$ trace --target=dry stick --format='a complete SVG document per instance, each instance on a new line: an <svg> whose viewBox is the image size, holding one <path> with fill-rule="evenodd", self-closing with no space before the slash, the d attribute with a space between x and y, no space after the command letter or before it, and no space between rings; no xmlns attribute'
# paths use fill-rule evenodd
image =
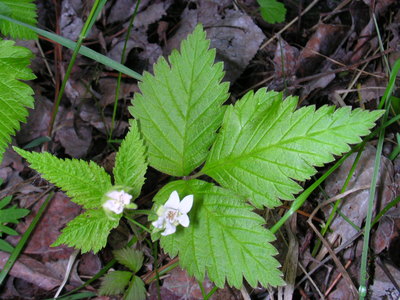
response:
<svg viewBox="0 0 400 300"><path fill-rule="evenodd" d="M328 291L326 291L324 296L327 297L332 290L336 285L340 279L341 277L342 279L342 274L340 274L342 273L338 274L334 281L333 281L331 285L327 290ZM350 260L346 263L345 267L346 271L352 262L352 260Z"/></svg>
<svg viewBox="0 0 400 300"><path fill-rule="evenodd" d="M344 67L322 73L320 73L313 75L305 77L300 78L295 81L295 84L297 84L308 81L320 78L320 77L335 73L339 73L341 72L348 71L355 68L359 65L363 64L372 60L379 58L383 55L394 51L394 49L388 49L381 53L373 56L361 61L349 66Z"/></svg>
<svg viewBox="0 0 400 300"><path fill-rule="evenodd" d="M298 21L299 17L299 16L297 16L283 28L279 31L271 38L260 47L260 50L264 49L267 45L268 45L285 31L289 28L296 22ZM300 14L300 17L307 13L307 12L319 2L319 0L315 0Z"/></svg>
<svg viewBox="0 0 400 300"><path fill-rule="evenodd" d="M310 282L316 290L318 293L320 297L320 299L324 299L324 296L315 282L311 277L311 274L309 274L302 264L301 265L300 261L298 265L305 275L305 276ZM296 285L295 288L299 286L297 285Z"/></svg>
<svg viewBox="0 0 400 300"><path fill-rule="evenodd" d="M357 289L354 284L346 270L341 263L337 257L329 244L314 225L312 221L313 216L323 207L339 199L343 198L352 193L369 188L369 184L368 186L364 186L357 188L351 189L341 194L335 196L323 202L317 206L311 214L307 221L309 225L327 249L340 272L349 285L355 297L358 294Z"/></svg>

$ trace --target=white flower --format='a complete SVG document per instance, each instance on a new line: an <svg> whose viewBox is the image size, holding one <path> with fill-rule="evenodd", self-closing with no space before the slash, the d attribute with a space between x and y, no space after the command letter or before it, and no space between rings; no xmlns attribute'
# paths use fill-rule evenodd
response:
<svg viewBox="0 0 400 300"><path fill-rule="evenodd" d="M104 209L111 211L117 214L118 214L122 213L124 208L130 204L130 200L133 199L131 195L122 190L120 191L115 191L117 190L109 192L106 194L107 199L102 205Z"/></svg>
<svg viewBox="0 0 400 300"><path fill-rule="evenodd" d="M158 220L152 223L153 226L160 229L166 229L160 234L164 236L175 233L176 228L179 224L185 227L188 227L190 222L189 218L187 214L192 207L193 203L193 195L187 195L180 202L179 196L177 191L173 191L170 196L167 202L157 210Z"/></svg>

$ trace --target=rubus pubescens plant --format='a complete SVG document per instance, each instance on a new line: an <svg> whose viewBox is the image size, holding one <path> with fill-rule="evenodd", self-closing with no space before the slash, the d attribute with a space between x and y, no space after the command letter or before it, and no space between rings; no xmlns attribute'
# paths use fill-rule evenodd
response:
<svg viewBox="0 0 400 300"><path fill-rule="evenodd" d="M178 255L181 266L201 281L206 275L221 288L226 282L232 286L241 287L244 277L250 285L283 285L278 261L273 257L278 251L270 244L276 238L264 225L266 221L252 210L255 208L272 208L281 204L280 200L290 200L303 188L295 181L304 181L317 172L315 167L334 160L334 156L350 150L349 144L361 142L360 136L367 135L383 111L364 111L347 107L336 109L325 105L317 110L313 105L297 109L297 97L282 98L282 93L261 89L256 92L251 91L231 105L223 105L229 96L229 83L221 83L224 74L222 63L214 63L215 49L210 49L203 29L200 24L181 45L180 52L174 50L167 60L161 57L154 66L154 75L146 72L139 85L141 93L136 94L129 110L136 120L118 152L114 172L114 186L106 172L95 164L76 160L60 160L48 154L31 153L17 149L43 177L63 188L73 200L88 210L69 223L55 244L63 243L79 248L83 251L98 250L105 245L110 230L118 225L121 209L129 207L126 192L136 199L143 183L146 166L145 155L149 166L179 179L165 185L154 197L154 214L150 216L153 240L159 239L164 250L172 256ZM207 177L216 182L207 182Z"/></svg>

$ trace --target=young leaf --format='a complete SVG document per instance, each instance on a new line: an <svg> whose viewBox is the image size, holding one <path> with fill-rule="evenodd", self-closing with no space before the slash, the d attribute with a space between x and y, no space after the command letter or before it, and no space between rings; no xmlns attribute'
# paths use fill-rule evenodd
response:
<svg viewBox="0 0 400 300"><path fill-rule="evenodd" d="M6 241L0 238L0 250L6 252L11 253L14 249L15 248Z"/></svg>
<svg viewBox="0 0 400 300"><path fill-rule="evenodd" d="M88 252L92 250L95 253L102 249L106 245L108 236L111 230L119 225L119 217L115 217L115 219L110 219L105 213L103 209L96 210L92 209L85 212L69 222L65 228L63 229L61 234L58 238L51 246L58 246L62 244L81 249L82 253Z"/></svg>
<svg viewBox="0 0 400 300"><path fill-rule="evenodd" d="M102 205L103 197L112 186L110 176L106 173L104 169L93 162L88 162L81 160L72 159L66 160L60 159L48 153L40 153L30 152L14 147L14 150L26 159L30 163L32 168L41 173L44 178L64 190L71 200L87 209L98 208Z"/></svg>
<svg viewBox="0 0 400 300"><path fill-rule="evenodd" d="M360 137L368 134L378 118L382 115L383 111L364 111L358 108L352 111L350 107L344 107L336 110L331 106L324 106L316 110L314 106L303 107L295 111L297 104L297 98L291 97L282 102L281 95L274 92L267 92L263 89L254 94L250 92L234 105L228 108L224 117L222 128L203 169L204 173L210 176L223 186L231 189L247 197L257 207L265 206L270 207L280 205L279 199L292 200L294 194L299 192L303 188L291 179L302 181L308 179L317 172L313 166L321 166L334 160L333 155L339 155L350 150L349 144L357 143L361 141Z"/></svg>
<svg viewBox="0 0 400 300"><path fill-rule="evenodd" d="M32 72L28 67L32 54L30 50L26 48L18 46L14 46L15 42L0 40L0 163L2 160L4 151L11 140L11 136L20 128L20 122L25 122L28 114L27 108L33 108L34 99L32 98L33 90L26 84L18 80L30 80L36 78Z"/></svg>
<svg viewBox="0 0 400 300"><path fill-rule="evenodd" d="M131 276L132 278L132 273L127 271L115 271L107 274L103 277L99 291L99 295L105 295L109 296L112 295L116 295L124 293L125 290L129 283Z"/></svg>
<svg viewBox="0 0 400 300"><path fill-rule="evenodd" d="M126 247L121 249L113 251L114 256L117 261L123 265L127 267L135 273L139 271L142 266L144 257L143 256L142 252L136 250L129 247Z"/></svg>
<svg viewBox="0 0 400 300"><path fill-rule="evenodd" d="M229 285L241 288L244 277L251 286L255 287L259 281L264 287L268 284L275 285L282 285L281 273L278 269L279 263L272 257L278 253L275 248L269 243L276 238L271 232L263 227L264 220L260 216L253 212L251 206L245 203L243 198L228 190L200 180L192 180L188 181L177 181L167 184L155 197L155 210L166 202L170 194L175 190L182 196L193 194L194 198L193 208L188 212L190 223L187 228L178 225L176 233L161 237L161 246L172 256L179 255L180 265L199 280L203 280L206 271L210 279L219 287L223 287L226 279Z"/></svg>
<svg viewBox="0 0 400 300"><path fill-rule="evenodd" d="M131 189L128 191L132 196L135 200L139 195L145 179L144 177L147 167L145 159L145 149L139 133L136 120L131 121L131 128L121 145L115 159L115 166L113 171L115 179L115 185L120 186L128 187Z"/></svg>
<svg viewBox="0 0 400 300"><path fill-rule="evenodd" d="M187 175L204 162L209 149L215 138L215 133L221 123L224 110L223 103L228 97L229 83L219 84L224 75L222 63L214 64L215 54L215 49L208 50L210 42L205 39L206 34L201 25L197 25L193 33L181 44L180 54L176 49L169 57L170 66L162 56L154 66L154 76L148 73L144 73L143 80L139 85L141 92L136 94L130 109L131 114L137 119L148 149L148 159L151 166L165 173L175 176L182 176Z"/></svg>
<svg viewBox="0 0 400 300"><path fill-rule="evenodd" d="M263 19L267 22L272 24L281 22L285 21L286 9L283 3L281 3L276 0L257 0L257 1L260 6L261 15Z"/></svg>
<svg viewBox="0 0 400 300"><path fill-rule="evenodd" d="M128 289L124 295L124 300L145 300L146 298L146 290L144 284L144 282L137 276L133 276Z"/></svg>
<svg viewBox="0 0 400 300"><path fill-rule="evenodd" d="M36 13L36 7L32 0L0 0L0 14L7 16L16 20L21 21L30 25L35 26L37 14ZM14 24L8 21L2 20L0 22L0 31L5 35L9 35L15 39L36 39L37 35L31 30L19 25Z"/></svg>

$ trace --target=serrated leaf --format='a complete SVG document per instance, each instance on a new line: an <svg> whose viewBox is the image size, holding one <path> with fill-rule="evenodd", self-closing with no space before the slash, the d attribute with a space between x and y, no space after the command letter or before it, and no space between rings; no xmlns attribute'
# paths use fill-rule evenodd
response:
<svg viewBox="0 0 400 300"><path fill-rule="evenodd" d="M209 148L215 139L215 133L221 123L224 110L223 103L228 97L229 83L220 83L224 75L222 63L214 64L215 54L215 49L208 50L210 42L205 39L205 33L201 25L197 25L193 33L181 44L181 52L173 51L169 58L170 66L162 56L154 66L154 76L145 72L143 80L139 85L142 94L136 93L130 109L131 114L137 119L148 150L148 161L151 166L165 173L175 176L184 176L189 174L205 160Z"/></svg>
<svg viewBox="0 0 400 300"><path fill-rule="evenodd" d="M260 6L260 10L262 18L267 22L273 24L278 22L279 23L285 21L286 9L283 3L279 2L275 0L257 0L257 1Z"/></svg>
<svg viewBox="0 0 400 300"><path fill-rule="evenodd" d="M269 243L276 238L271 232L263 227L264 221L260 216L253 212L251 206L245 203L243 198L228 190L200 180L191 180L189 181L177 181L167 184L155 197L155 210L166 202L172 191L176 190L181 197L191 194L195 195L193 207L189 213L190 223L187 228L179 226L174 234L161 237L161 245L172 257L178 255L181 266L199 280L203 280L206 272L209 278L219 287L223 287L226 279L229 285L241 288L244 276L251 286L255 287L259 281L263 285L282 285L281 273L278 269L279 263L272 257L278 253L275 248Z"/></svg>
<svg viewBox="0 0 400 300"><path fill-rule="evenodd" d="M125 294L123 299L126 300L145 300L146 298L146 290L144 284L144 282L137 276L133 276L132 280L130 282L129 287Z"/></svg>
<svg viewBox="0 0 400 300"><path fill-rule="evenodd" d="M113 251L114 256L117 261L121 264L127 267L135 273L139 271L142 266L144 257L143 258L143 253L139 251L129 247L126 247L121 249Z"/></svg>
<svg viewBox="0 0 400 300"><path fill-rule="evenodd" d="M103 277L99 291L99 295L105 295L109 296L112 295L116 295L124 293L125 290L129 283L131 276L132 278L132 273L127 271L115 271L107 274Z"/></svg>
<svg viewBox="0 0 400 300"><path fill-rule="evenodd" d="M139 196L142 187L144 183L147 166L145 158L145 149L139 133L136 120L131 121L131 128L121 145L116 156L115 165L113 172L115 179L115 185L119 186L130 187L128 191L133 197L134 200Z"/></svg>
<svg viewBox="0 0 400 300"><path fill-rule="evenodd" d="M32 96L34 91L26 84L18 80L30 80L36 78L32 71L27 67L30 63L30 59L32 58L32 54L30 50L26 48L14 45L15 41L8 41L0 40L0 163L2 160L3 154L7 146L11 141L11 137L16 131L20 129L20 122L25 122L28 114L27 108L33 108L34 100Z"/></svg>
<svg viewBox="0 0 400 300"><path fill-rule="evenodd" d="M30 25L35 26L37 21L36 7L32 0L0 0L0 14L4 15L19 21L26 23ZM31 30L22 26L15 24L5 20L0 20L0 30L4 35L8 35L15 39L37 39L37 34Z"/></svg>
<svg viewBox="0 0 400 300"><path fill-rule="evenodd" d="M80 249L82 253L92 251L95 253L102 249L106 245L108 236L111 230L118 226L120 217L116 216L114 219L110 219L105 213L103 209L96 210L89 210L78 216L67 224L67 226L63 229L61 234L58 238L51 246L58 246L63 244Z"/></svg>
<svg viewBox="0 0 400 300"><path fill-rule="evenodd" d="M102 205L103 197L111 188L111 179L104 169L93 162L87 162L82 160L72 159L60 159L48 153L40 153L30 152L14 147L14 150L26 159L37 172L41 173L42 177L61 188L70 197L73 202L84 206L85 209L98 208Z"/></svg>
<svg viewBox="0 0 400 300"><path fill-rule="evenodd" d="M214 179L223 186L231 189L247 197L257 207L267 206L272 207L280 205L279 199L292 200L293 195L301 191L302 187L293 180L304 181L317 172L313 166L321 166L334 160L334 155L339 155L350 150L349 144L357 143L361 141L360 137L368 134L378 118L382 115L383 111L364 111L358 108L352 111L350 107L344 107L336 110L331 106L323 106L317 110L312 106L303 107L295 111L297 104L297 98L290 97L283 101L280 93L267 92L263 89L255 93L251 92L247 94L233 106L229 107L224 117L222 128L202 171Z"/></svg>

